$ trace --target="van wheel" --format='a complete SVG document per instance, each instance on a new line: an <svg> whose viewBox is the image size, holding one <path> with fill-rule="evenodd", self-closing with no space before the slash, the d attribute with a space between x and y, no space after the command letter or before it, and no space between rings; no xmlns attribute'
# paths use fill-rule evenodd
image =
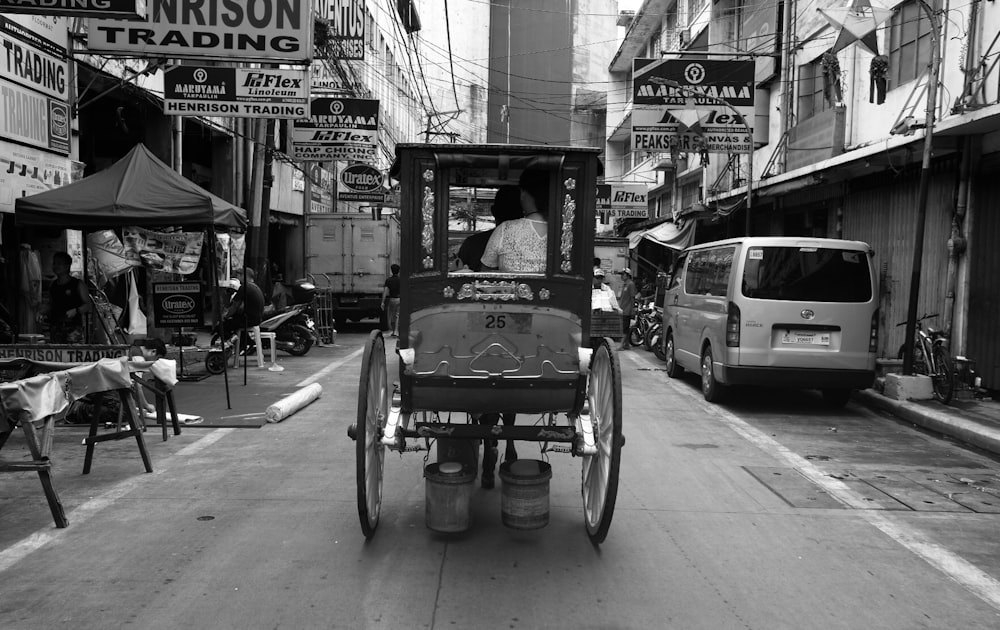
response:
<svg viewBox="0 0 1000 630"><path fill-rule="evenodd" d="M674 340L672 332L668 332L665 342L665 351L666 373L671 378L679 378L683 373L683 368L678 365L676 361Z"/></svg>
<svg viewBox="0 0 1000 630"><path fill-rule="evenodd" d="M823 389L822 392L823 398L826 404L832 408L843 408L849 401L851 393L851 389L845 388L836 388L834 389Z"/></svg>
<svg viewBox="0 0 1000 630"><path fill-rule="evenodd" d="M715 379L713 370L714 362L711 346L706 346L701 359L701 386L704 397L706 401L714 403L720 402L723 398L724 394L724 387Z"/></svg>

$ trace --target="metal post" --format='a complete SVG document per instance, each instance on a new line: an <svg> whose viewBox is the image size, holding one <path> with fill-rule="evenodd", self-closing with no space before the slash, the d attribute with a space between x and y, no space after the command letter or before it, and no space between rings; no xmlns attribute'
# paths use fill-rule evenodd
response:
<svg viewBox="0 0 1000 630"><path fill-rule="evenodd" d="M932 8L923 0L918 0L922 9L930 21L932 37L928 79L924 143L918 196L916 226L915 233L906 329L904 342L903 375L913 375L913 341L915 337L924 237L929 187L931 175L930 168L933 140L933 130L935 118L939 66L940 25Z"/></svg>

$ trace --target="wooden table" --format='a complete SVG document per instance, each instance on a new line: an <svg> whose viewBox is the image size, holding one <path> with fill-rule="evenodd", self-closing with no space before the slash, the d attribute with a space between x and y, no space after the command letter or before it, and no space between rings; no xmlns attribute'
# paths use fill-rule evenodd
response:
<svg viewBox="0 0 1000 630"><path fill-rule="evenodd" d="M133 362L124 357L115 359L102 359L94 363L79 365L70 365L23 360L25 378L0 384L0 450L18 425L22 428L32 460L25 462L6 462L0 459L0 472L37 471L57 527L66 527L68 523L62 504L52 483L50 458L55 418L68 409L70 403L92 393L113 392L120 402L123 415L111 433L98 434L101 408L96 408L90 423L83 474L89 474L96 445L100 442L135 437L146 472L152 472L152 466L144 440L142 420L136 414L132 386L137 379L142 386L155 387L160 393L170 391L155 375L152 362L145 361ZM171 395L157 397L158 416L163 424L164 440L168 433L163 403L167 400L173 415L174 433L179 434L180 430ZM135 372L148 371L154 374L153 378L138 377ZM7 362L1 362L0 369L13 367ZM28 376L33 370L43 373Z"/></svg>

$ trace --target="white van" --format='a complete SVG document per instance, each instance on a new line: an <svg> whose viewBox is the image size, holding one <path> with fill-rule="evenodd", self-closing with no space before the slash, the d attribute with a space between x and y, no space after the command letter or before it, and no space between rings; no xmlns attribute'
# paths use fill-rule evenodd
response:
<svg viewBox="0 0 1000 630"><path fill-rule="evenodd" d="M870 245L858 241L797 237L743 237L692 246L680 256L669 279L663 302L664 323L663 346L669 376L676 379L685 369L700 373L704 398L715 402L723 395L725 385L749 385L819 389L832 405L845 405L853 388L868 388L874 383L877 342L877 284Z"/></svg>

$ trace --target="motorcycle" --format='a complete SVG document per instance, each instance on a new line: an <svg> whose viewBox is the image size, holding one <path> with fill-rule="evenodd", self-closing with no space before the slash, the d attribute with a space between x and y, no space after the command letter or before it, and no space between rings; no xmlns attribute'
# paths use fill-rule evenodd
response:
<svg viewBox="0 0 1000 630"><path fill-rule="evenodd" d="M292 287L292 298L296 303L277 311L265 312L269 317L259 324L261 332L275 333L276 348L295 356L304 356L313 345L320 343L312 315L313 301L315 294L315 285L304 280L299 280ZM256 353L253 340L240 333L243 323L241 316L236 315L223 319L223 326L227 334L227 344L222 344L218 325L213 331L211 346L222 350L210 355L211 363L207 361L208 371L214 374L223 371L225 361L231 354L230 348L240 347L240 337L244 337L245 346L240 352L241 356Z"/></svg>
<svg viewBox="0 0 1000 630"><path fill-rule="evenodd" d="M663 325L662 313L656 311L653 315L653 319L644 339L644 346L648 349L652 350L655 356L661 361L665 361L666 357L662 339Z"/></svg>

